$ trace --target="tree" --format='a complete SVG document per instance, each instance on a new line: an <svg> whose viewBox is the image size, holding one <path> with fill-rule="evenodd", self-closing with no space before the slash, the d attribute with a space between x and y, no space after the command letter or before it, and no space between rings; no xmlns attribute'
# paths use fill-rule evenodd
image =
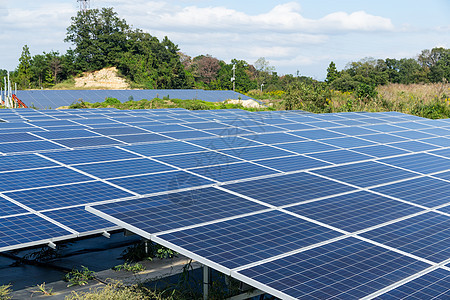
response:
<svg viewBox="0 0 450 300"><path fill-rule="evenodd" d="M30 88L31 80L32 76L31 67L31 57L29 49L27 45L26 44L23 48L21 56L19 59L19 63L17 77L18 82L20 87L25 89Z"/></svg>
<svg viewBox="0 0 450 300"><path fill-rule="evenodd" d="M270 80L270 78L275 70L275 67L271 66L269 62L264 57L260 57L254 64L254 68L256 69L256 75L257 85L259 86L262 84L267 84Z"/></svg>
<svg viewBox="0 0 450 300"><path fill-rule="evenodd" d="M69 42L75 45L74 52L76 56L75 61L78 68L82 71L98 70L104 67L115 65L121 54L126 51L127 41L127 36L130 30L125 20L119 18L112 8L103 8L100 10L96 9L92 9L85 12L83 11L78 12L77 16L72 17L72 23L67 29L67 35L64 41Z"/></svg>
<svg viewBox="0 0 450 300"><path fill-rule="evenodd" d="M341 76L337 70L335 63L332 61L331 61L328 68L327 69L327 76L325 81L330 84L331 83L335 80Z"/></svg>
<svg viewBox="0 0 450 300"><path fill-rule="evenodd" d="M194 58L192 63L189 69L196 79L202 81L208 85L217 78L218 72L221 68L219 59L215 58L210 55L202 55Z"/></svg>

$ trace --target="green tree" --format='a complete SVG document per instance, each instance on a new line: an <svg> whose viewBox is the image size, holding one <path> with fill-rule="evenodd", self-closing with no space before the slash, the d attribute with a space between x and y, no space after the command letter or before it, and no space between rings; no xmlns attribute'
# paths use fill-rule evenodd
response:
<svg viewBox="0 0 450 300"><path fill-rule="evenodd" d="M119 18L112 8L102 8L101 10L97 9L92 9L85 12L81 11L76 16L71 18L72 22L67 29L66 42L71 42L75 47L74 52L76 65L79 70L84 71L98 70L104 67L115 65L121 54L126 51L127 41L127 35L130 29L125 20Z"/></svg>
<svg viewBox="0 0 450 300"><path fill-rule="evenodd" d="M340 77L340 75L338 71L334 62L332 61L331 61L328 68L327 69L327 74L326 79L325 81L330 84L331 83L335 80Z"/></svg>
<svg viewBox="0 0 450 300"><path fill-rule="evenodd" d="M236 67L235 72L235 87L236 91L247 92L252 89L256 89L257 85L256 80L251 80L250 77L251 72L249 70L249 66L247 62L243 60L232 59L231 64L227 64L222 61L220 63L221 67L218 73L217 79L212 82L210 86L214 89L223 90L232 90L233 86L231 79L233 76L233 65L237 66Z"/></svg>
<svg viewBox="0 0 450 300"><path fill-rule="evenodd" d="M31 80L32 76L31 65L31 55L29 49L29 48L26 44L23 48L21 56L19 59L19 63L17 75L17 80L20 87L25 89L30 88Z"/></svg>

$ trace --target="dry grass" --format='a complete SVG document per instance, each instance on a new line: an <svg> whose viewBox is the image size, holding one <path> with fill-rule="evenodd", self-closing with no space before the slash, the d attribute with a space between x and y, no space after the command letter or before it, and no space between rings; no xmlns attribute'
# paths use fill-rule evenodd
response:
<svg viewBox="0 0 450 300"><path fill-rule="evenodd" d="M393 102L408 102L421 101L425 104L431 103L436 100L444 100L450 97L450 83L435 83L433 84L411 84L407 85L403 84L391 84L383 86L379 86L377 89L379 97L387 100Z"/></svg>

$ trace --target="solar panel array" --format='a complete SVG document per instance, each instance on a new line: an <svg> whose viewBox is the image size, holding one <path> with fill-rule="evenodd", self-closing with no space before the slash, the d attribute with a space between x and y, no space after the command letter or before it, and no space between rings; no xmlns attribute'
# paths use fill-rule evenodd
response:
<svg viewBox="0 0 450 300"><path fill-rule="evenodd" d="M406 295L418 298L444 298L450 296L450 162L450 120L430 120L394 112L375 113L306 114L301 111L277 112L248 112L239 110L189 111L180 109L120 111L116 109L39 111L23 109L0 111L0 149L0 252L121 228L126 228L280 298L401 298Z"/></svg>
<svg viewBox="0 0 450 300"><path fill-rule="evenodd" d="M68 106L80 99L82 99L87 102L102 102L108 97L116 98L122 102L130 100L138 101L144 99L150 100L156 98L162 98L167 97L171 99L180 99L184 100L195 99L211 102L221 102L230 99L238 99L247 100L252 98L237 92L229 91L219 91L195 89L180 89L166 90L152 89L150 90L21 90L17 91L18 98L28 106L43 109L57 108L63 106Z"/></svg>

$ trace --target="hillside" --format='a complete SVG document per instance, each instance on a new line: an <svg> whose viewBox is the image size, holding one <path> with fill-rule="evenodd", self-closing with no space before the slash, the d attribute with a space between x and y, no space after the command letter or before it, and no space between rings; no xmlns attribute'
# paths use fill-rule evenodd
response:
<svg viewBox="0 0 450 300"><path fill-rule="evenodd" d="M107 68L104 68L100 70L91 72L84 72L82 76L75 78L75 88L80 88L103 89L128 89L129 85L126 80L118 76L118 71L116 67L111 67Z"/></svg>

